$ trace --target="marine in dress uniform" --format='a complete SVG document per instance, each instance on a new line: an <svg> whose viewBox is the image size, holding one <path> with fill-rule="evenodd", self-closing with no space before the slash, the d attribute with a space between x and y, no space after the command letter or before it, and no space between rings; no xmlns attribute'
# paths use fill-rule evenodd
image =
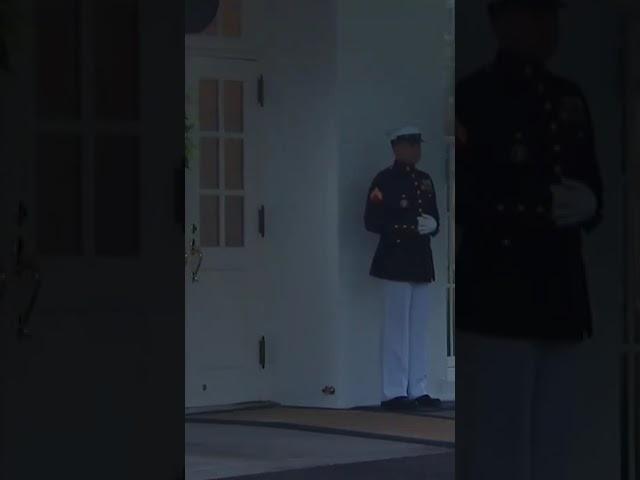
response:
<svg viewBox="0 0 640 480"><path fill-rule="evenodd" d="M558 9L564 4L556 0L502 0L490 2L489 12L501 45L493 63L462 80L456 88L456 221L460 243L456 258L457 413L463 425L474 425L474 433L457 438L457 471L462 479L569 479L563 459L567 459L571 428L569 421L576 399L570 397L581 342L592 335L592 319L582 254L582 233L592 230L600 221L602 208L602 184L595 154L592 122L586 100L578 85L551 72L545 64L555 50Z"/></svg>
<svg viewBox="0 0 640 480"><path fill-rule="evenodd" d="M405 127L390 133L390 140L396 156L393 165L378 173L371 184L367 197L364 218L366 229L380 237L371 265L370 274L384 281L385 309L385 319L382 338L382 367L383 407L391 409L406 409L437 406L440 401L427 394L427 324L431 290L429 286L435 279L435 274L431 248L431 238L439 232L440 221L433 180L427 173L415 168L421 153L422 135L416 127Z"/></svg>

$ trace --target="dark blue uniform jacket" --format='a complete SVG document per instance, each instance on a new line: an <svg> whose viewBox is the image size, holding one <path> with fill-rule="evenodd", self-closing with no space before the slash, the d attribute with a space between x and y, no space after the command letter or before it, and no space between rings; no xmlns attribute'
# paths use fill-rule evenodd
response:
<svg viewBox="0 0 640 480"><path fill-rule="evenodd" d="M501 52L493 64L461 81L456 89L456 118L467 134L456 141L456 223L461 232L459 249L456 259L456 325L458 329L502 336L535 339L580 340L592 334L592 319L582 255L582 232L592 230L600 220L602 205L602 183L595 155L593 128L586 100L577 85L553 74L542 66L527 62ZM551 218L552 201L551 186L560 182L563 177L578 180L589 186L598 199L598 213L581 225L559 228Z"/></svg>
<svg viewBox="0 0 640 480"><path fill-rule="evenodd" d="M440 221L433 181L428 174L415 168L396 161L394 165L378 173L369 188L364 217L366 229L381 236L371 265L370 274L375 277L395 281L415 283L427 283L435 281L435 273L431 247L431 237L438 233ZM431 215L438 223L438 230L429 235L420 235L417 228L417 218L422 214Z"/></svg>

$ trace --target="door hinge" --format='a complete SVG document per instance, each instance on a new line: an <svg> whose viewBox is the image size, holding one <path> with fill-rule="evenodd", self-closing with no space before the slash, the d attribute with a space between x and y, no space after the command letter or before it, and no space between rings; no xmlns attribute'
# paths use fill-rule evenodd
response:
<svg viewBox="0 0 640 480"><path fill-rule="evenodd" d="M257 87L257 96L258 104L262 107L264 107L264 79L263 75L258 76Z"/></svg>
<svg viewBox="0 0 640 480"><path fill-rule="evenodd" d="M258 227L260 236L263 238L265 237L265 208L263 204L259 209L258 216L258 223L259 223Z"/></svg>
<svg viewBox="0 0 640 480"><path fill-rule="evenodd" d="M262 369L265 369L266 363L266 340L264 336L262 336L259 342L259 362Z"/></svg>

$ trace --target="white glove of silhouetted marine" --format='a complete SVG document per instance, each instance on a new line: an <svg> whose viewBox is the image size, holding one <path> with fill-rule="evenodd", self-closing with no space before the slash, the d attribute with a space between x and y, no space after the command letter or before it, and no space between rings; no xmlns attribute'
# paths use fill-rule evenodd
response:
<svg viewBox="0 0 640 480"><path fill-rule="evenodd" d="M424 214L418 217L418 230L421 235L427 235L433 233L437 229L438 225L436 219L428 215Z"/></svg>
<svg viewBox="0 0 640 480"><path fill-rule="evenodd" d="M555 223L560 226L567 226L576 225L592 218L597 213L597 199L595 195L589 187L583 183L573 180L566 179L559 185L552 187L553 203L552 212Z"/></svg>

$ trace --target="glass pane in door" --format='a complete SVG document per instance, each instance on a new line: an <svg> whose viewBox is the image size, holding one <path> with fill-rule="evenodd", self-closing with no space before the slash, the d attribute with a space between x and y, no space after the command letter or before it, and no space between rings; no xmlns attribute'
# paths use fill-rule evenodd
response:
<svg viewBox="0 0 640 480"><path fill-rule="evenodd" d="M201 131L218 131L219 127L219 121L218 80L214 79L201 79L199 83L199 122Z"/></svg>
<svg viewBox="0 0 640 480"><path fill-rule="evenodd" d="M225 200L225 230L226 234L225 242L225 246L230 247L240 247L244 246L244 198L240 196L228 196Z"/></svg>
<svg viewBox="0 0 640 480"><path fill-rule="evenodd" d="M87 4L93 7L93 25L92 29L95 55L93 76L95 81L95 107L98 118L102 120L137 120L139 116L139 56L138 47L140 40L138 2L127 0L95 0ZM118 32L117 36L112 32Z"/></svg>
<svg viewBox="0 0 640 480"><path fill-rule="evenodd" d="M82 179L83 175L82 160L82 138L78 136L51 134L40 134L37 139L36 188L36 212L37 248L41 254L54 256L79 255L83 254L83 244Z"/></svg>
<svg viewBox="0 0 640 480"><path fill-rule="evenodd" d="M218 138L201 138L199 155L200 159L200 187L203 189L219 189L219 142Z"/></svg>
<svg viewBox="0 0 640 480"><path fill-rule="evenodd" d="M229 138L225 140L225 147L224 151L225 159L225 190L242 190L244 182L243 180L244 170L243 147L243 140L239 139L233 139Z"/></svg>
<svg viewBox="0 0 640 480"><path fill-rule="evenodd" d="M224 82L224 128L225 132L236 133L242 133L244 120L243 117L243 83L240 81L233 81L229 80Z"/></svg>
<svg viewBox="0 0 640 480"><path fill-rule="evenodd" d="M226 37L229 38L238 38L242 36L242 0L220 0L217 15L203 31L205 35Z"/></svg>
<svg viewBox="0 0 640 480"><path fill-rule="evenodd" d="M138 254L140 237L140 220L139 216L140 196L140 173L139 140L136 136L112 135L97 135L95 145L95 160L94 183L95 187L94 208L95 215L94 236L96 254L106 256L130 256Z"/></svg>
<svg viewBox="0 0 640 480"><path fill-rule="evenodd" d="M220 246L220 197L216 195L201 194L200 199L200 244L204 247L216 247Z"/></svg>
<svg viewBox="0 0 640 480"><path fill-rule="evenodd" d="M224 37L240 37L242 34L242 0L221 0L220 5L220 19L222 35Z"/></svg>
<svg viewBox="0 0 640 480"><path fill-rule="evenodd" d="M41 0L36 3L36 33L37 105L39 117L47 120L56 119L78 119L80 115L80 83L81 79L80 68L80 0L71 0L64 2L54 2Z"/></svg>

